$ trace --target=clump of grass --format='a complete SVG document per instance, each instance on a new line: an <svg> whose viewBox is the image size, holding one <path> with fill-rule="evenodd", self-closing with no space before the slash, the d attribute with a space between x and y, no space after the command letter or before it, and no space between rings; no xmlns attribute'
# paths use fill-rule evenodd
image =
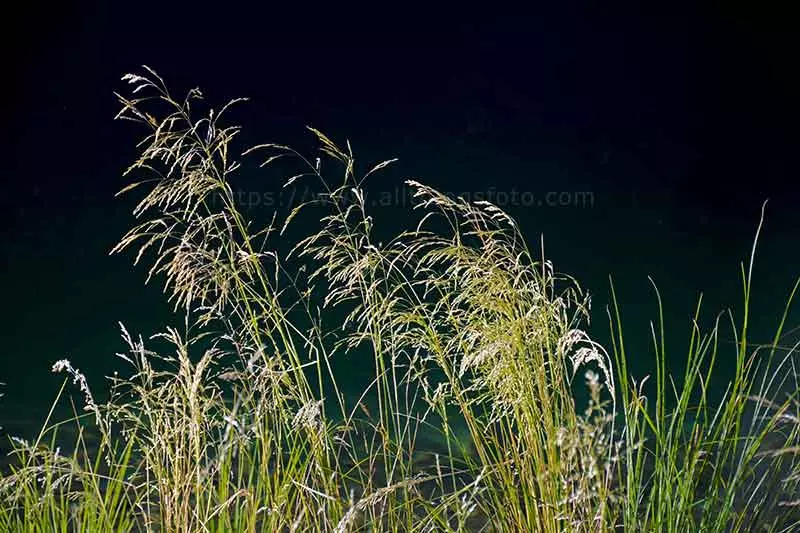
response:
<svg viewBox="0 0 800 533"><path fill-rule="evenodd" d="M718 358L718 325L703 335L696 320L685 374L678 384L666 375L662 325L653 329L658 368L654 406L646 401L643 384L628 376L620 313L614 301L612 354L584 333L590 300L574 279L558 274L550 262L532 252L514 220L492 204L449 197L418 182L408 180L421 214L419 224L385 243L378 241L364 191L365 180L394 162L385 160L359 175L352 150L311 129L327 160L312 160L285 145L263 144L245 151L243 157L261 156L264 167L290 172L286 187L305 180L322 191L313 203L297 205L285 219L257 228L238 207L231 182L240 167L232 154L239 129L222 123L229 105L197 115L203 97L197 88L175 99L157 74L146 67L143 75L125 75L133 94L121 97L120 118L138 122L148 129L139 157L125 174L145 175L122 191L147 188L133 213L139 221L112 251L137 250L135 262L150 261L148 278L159 277L184 322L146 340L121 330L129 351L118 355L130 370L112 378L110 401L97 405L83 376L66 361L56 364L79 384L92 422L101 434L99 449L89 451L79 430L78 444L68 456L58 453L56 428L47 422L35 444L16 441L16 465L0 484L7 503L0 511L0 525L7 530L162 531L603 531L745 531L756 522L769 531L787 531L797 523L790 511L797 482L795 397L775 398L773 374L758 372L761 351L747 341L747 315L737 328L736 375L720 405L710 405L706 380ZM343 390L337 362L345 356L372 369L371 381L355 399ZM306 216L317 216L318 228L297 241L285 258L278 251L286 228ZM586 411L576 408L572 381L585 375L590 401ZM785 315L764 365L772 362L785 320ZM788 496L784 500L769 497L765 480ZM782 372L797 347L770 367ZM750 272L743 273L746 308L750 301ZM784 429L776 447L763 445Z"/></svg>
<svg viewBox="0 0 800 533"><path fill-rule="evenodd" d="M700 328L700 301L694 316L685 374L679 382L665 372L667 359L664 326L664 313L657 288L658 320L651 328L656 364L654 406L643 393L644 380L637 383L627 375L625 347L619 308L612 288L612 324L613 350L620 384L621 414L625 421L623 463L626 467L622 508L625 531L751 531L757 525L758 530L789 531L798 526L800 516L787 507L787 500L799 490L796 481L784 475L788 464L797 465L796 458L787 459L785 453L795 448L797 425L787 424L798 393L794 363L798 346L791 347L782 357L775 357L793 299L800 284L800 279L792 289L772 343L767 346L754 346L747 340L753 260L761 227L759 223L748 269L741 268L744 298L743 315L738 325L732 313L727 314L735 342L722 346L720 314L708 332ZM710 402L709 377L721 360L735 368L734 375L716 406ZM794 379L789 397L778 400L789 379Z"/></svg>
<svg viewBox="0 0 800 533"><path fill-rule="evenodd" d="M51 424L53 412L52 407L41 431L33 442L15 437L11 437L10 468L0 479L0 496L5 504L0 508L0 530L12 532L59 531L130 531L135 523L135 516L130 495L135 491L129 480L135 467L131 460L132 442L104 440L90 443L85 434L84 416L74 411L74 418ZM60 361L55 368L67 371L84 390L88 409L96 408L83 375L66 361ZM71 450L64 453L58 443L59 432L71 426L75 428ZM65 380L53 405L55 407L65 388ZM98 418L93 421L102 427L105 420Z"/></svg>

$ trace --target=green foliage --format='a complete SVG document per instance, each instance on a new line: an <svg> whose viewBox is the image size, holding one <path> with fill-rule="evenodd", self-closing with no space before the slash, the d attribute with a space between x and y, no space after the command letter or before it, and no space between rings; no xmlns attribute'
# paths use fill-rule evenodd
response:
<svg viewBox="0 0 800 533"><path fill-rule="evenodd" d="M56 446L58 425L47 421L35 444L15 440L15 465L1 480L0 527L8 531L531 531L554 532L609 531L788 531L797 525L797 398L778 398L772 393L786 385L769 378L786 372L796 348L776 358L786 315L770 348L754 347L747 342L747 314L737 328L736 374L719 406L709 403L707 379L719 358L718 324L703 334L695 318L685 374L677 384L666 372L662 307L652 336L658 365L654 406L628 373L620 313L615 299L611 322L614 341L610 355L583 331L590 301L573 278L557 274L552 264L530 251L515 222L496 206L448 197L420 183L408 181L421 214L418 226L385 243L377 242L364 191L365 180L394 161L383 162L359 176L352 151L312 129L326 159L322 165L283 145L263 144L245 151L243 157L262 156L264 167L291 169L286 187L305 182L321 191L313 203L297 205L285 219L257 229L241 212L230 182L240 165L231 155L238 130L221 122L229 105L198 117L200 90L176 100L154 71L122 78L134 86L117 116L146 126L140 157L126 173L144 176L121 192L148 187L133 213L139 221L112 251L137 250L135 262L151 261L148 278L163 277L167 296L184 317L182 328L170 328L146 341L121 330L129 351L118 355L130 372L113 378L110 401L96 405L84 377L65 360L55 364L80 386L90 419L76 416L77 443L66 456ZM372 381L355 400L343 392L336 362L346 356L372 369ZM277 240L306 213L320 224L281 257ZM572 393L573 379L585 374L591 400L585 412L576 408ZM82 434L86 423L100 432L99 448L91 450ZM743 274L746 307L750 299L750 270Z"/></svg>

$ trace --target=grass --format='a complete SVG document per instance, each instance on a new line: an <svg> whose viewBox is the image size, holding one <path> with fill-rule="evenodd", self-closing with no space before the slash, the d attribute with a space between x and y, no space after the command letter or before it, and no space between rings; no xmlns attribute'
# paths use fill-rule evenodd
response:
<svg viewBox="0 0 800 533"><path fill-rule="evenodd" d="M125 172L138 178L121 192L144 191L134 213L137 223L112 251L136 250L135 262L150 263L148 278L164 278L166 294L184 321L146 340L120 327L128 351L117 355L127 369L111 379L110 401L97 404L83 375L67 361L56 362L54 370L69 374L56 401L63 401L65 388L77 385L84 398L72 419L54 423L49 416L35 442L13 440L12 461L0 481L0 528L5 531L405 531L675 531L794 531L798 526L798 399L794 356L799 346L781 349L786 320L800 280L791 291L771 345L756 346L747 339L753 256L742 272L744 315L721 314L709 329L701 329L698 303L683 377L667 375L662 306L652 331L657 370L652 380L628 374L621 311L615 297L609 316L613 342L607 351L584 331L590 301L575 279L560 274L540 253L530 250L513 219L489 202L466 203L409 180L420 214L418 226L380 243L364 195L365 180L394 161L380 163L364 174L357 173L353 152L313 129L324 159L311 159L286 146L264 143L242 154L289 176L286 187L305 182L321 191L312 202L295 206L286 219L257 228L237 206L231 183L240 165L232 156L239 128L223 124L227 108L197 114L203 103L199 89L176 99L156 73L146 67L141 75L125 75L132 94L120 97L120 117L146 127L137 161ZM342 357L348 365L370 366L372 379L361 395L352 397L342 389ZM709 378L721 361L736 367L721 402L710 395ZM309 217L319 225L283 254L290 231L309 227ZM589 406L578 408L572 392L576 383L588 389ZM65 424L77 435L66 453L59 448ZM94 427L101 437L89 444L85 428ZM722 341L726 319L735 342Z"/></svg>

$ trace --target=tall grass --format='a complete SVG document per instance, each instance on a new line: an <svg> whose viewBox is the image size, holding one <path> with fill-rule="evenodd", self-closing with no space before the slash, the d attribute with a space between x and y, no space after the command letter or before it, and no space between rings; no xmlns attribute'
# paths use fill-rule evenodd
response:
<svg viewBox="0 0 800 533"><path fill-rule="evenodd" d="M313 129L324 159L309 159L286 145L266 144L247 149L241 157L259 157L263 167L290 174L285 186L314 186L321 192L313 202L297 205L285 219L256 228L237 204L231 181L240 167L233 154L238 129L222 122L230 106L203 112L200 90L176 99L156 73L146 67L141 75L125 75L132 94L120 97L119 117L146 127L139 157L125 174L138 176L122 193L145 189L134 212L138 222L112 251L135 250L135 262L150 263L148 278L160 277L183 322L147 340L121 329L128 351L117 355L129 370L111 379L110 401L97 405L82 374L66 360L55 364L80 386L88 415L74 415L78 438L67 455L58 448L60 424L47 420L34 443L15 439L12 465L1 481L0 527L8 531L609 531L788 531L797 526L797 395L782 396L798 346L778 350L796 284L770 346L754 346L746 337L752 266L742 270L745 314L738 323L729 315L736 348L720 342L720 320L704 332L695 316L684 377L676 381L667 374L662 311L652 333L657 369L649 402L644 379L628 375L621 314L615 298L610 316L613 336L610 354L584 331L590 300L574 279L559 274L541 252L532 251L512 218L488 202L469 203L410 180L420 223L380 243L365 195L365 180L394 162L386 160L359 174L352 151ZM721 403L713 404L707 380L722 357L737 369ZM342 387L342 358L371 370L371 381L355 397ZM310 227L309 216L317 227L282 254L290 225L297 231ZM576 407L574 382L589 389L589 407ZM101 436L96 446L88 447L82 428L94 424Z"/></svg>

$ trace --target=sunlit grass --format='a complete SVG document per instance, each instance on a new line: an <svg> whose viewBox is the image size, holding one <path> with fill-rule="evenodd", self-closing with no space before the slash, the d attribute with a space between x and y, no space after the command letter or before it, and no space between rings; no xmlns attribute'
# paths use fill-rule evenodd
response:
<svg viewBox="0 0 800 533"><path fill-rule="evenodd" d="M121 329L128 350L120 355L121 371L111 379L111 400L98 406L82 373L60 360L53 370L67 372L82 394L84 413L70 421L78 437L66 454L59 449L61 424L48 419L35 443L15 440L12 467L1 480L0 527L8 531L617 531L790 531L797 526L798 432L795 346L778 350L797 284L792 290L771 346L754 346L747 333L752 261L742 269L744 317L722 314L709 330L701 328L699 303L683 376L667 376L662 304L652 330L657 370L653 379L628 374L621 311L614 297L610 317L613 341L608 351L585 332L590 300L574 279L559 274L540 251L533 252L513 219L493 204L455 199L410 180L420 223L379 243L365 195L366 180L394 161L382 162L360 175L351 149L312 129L324 157L308 158L284 145L266 144L247 149L241 157L259 157L269 172L289 172L285 186L310 186L320 191L313 203L297 205L286 218L260 228L244 217L230 184L240 166L233 153L239 128L224 125L225 110L203 112L199 89L177 100L153 71L145 68L144 75L126 75L132 95L120 97L120 117L147 127L139 158L126 172L138 179L122 192L144 191L134 213L138 221L112 251L136 250L135 262L149 262L149 277L165 280L165 293L184 321L147 340ZM340 357L372 371L371 383L355 398L342 388ZM722 360L736 371L720 403L710 401L708 377ZM315 229L283 255L287 227ZM737 337L733 346L719 342L723 318ZM574 386L588 387L589 406L575 406ZM88 423L97 427L100 442L88 447L83 429Z"/></svg>

